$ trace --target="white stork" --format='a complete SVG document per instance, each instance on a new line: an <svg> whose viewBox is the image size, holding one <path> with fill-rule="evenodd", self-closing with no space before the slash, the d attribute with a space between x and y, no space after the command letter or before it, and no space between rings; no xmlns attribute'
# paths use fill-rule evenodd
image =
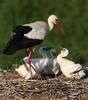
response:
<svg viewBox="0 0 88 100"><path fill-rule="evenodd" d="M17 27L13 30L13 34L6 46L3 52L5 54L9 54L7 55L12 54L14 54L16 51L27 48L30 48L34 46L38 45L43 41L46 34L47 33L53 29L54 25L55 24L59 30L63 33L64 33L64 32L60 25L58 21L58 18L54 15L50 15L52 16L49 16L48 20L48 24L42 21L38 21L28 24L21 25L19 26L15 26Z"/></svg>
<svg viewBox="0 0 88 100"><path fill-rule="evenodd" d="M69 53L69 51L65 48L64 47L61 51L61 52L57 57L57 62L59 63L60 67L60 68L62 72L66 77L71 78L79 79L85 76L86 75L82 68L83 67L79 64L77 64L74 62L63 57L66 57Z"/></svg>
<svg viewBox="0 0 88 100"><path fill-rule="evenodd" d="M38 21L31 23L18 26L17 25L15 29L13 29L13 34L12 36L8 42L4 50L3 51L4 54L9 54L7 55L13 54L17 51L22 49L31 48L37 45L38 45L43 41L46 34L47 33L53 29L54 25L55 24L57 28L62 32L60 33L64 33L64 32L58 21L58 18L54 15L52 15L48 17L48 24L42 21ZM31 66L30 62L31 52L32 54L32 49L30 49L29 55L27 61L27 63Z"/></svg>

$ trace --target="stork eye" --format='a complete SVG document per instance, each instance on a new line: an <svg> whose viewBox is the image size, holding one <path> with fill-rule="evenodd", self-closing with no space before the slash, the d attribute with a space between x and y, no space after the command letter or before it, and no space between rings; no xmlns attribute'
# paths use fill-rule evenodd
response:
<svg viewBox="0 0 88 100"><path fill-rule="evenodd" d="M56 19L56 23L58 20L59 19Z"/></svg>

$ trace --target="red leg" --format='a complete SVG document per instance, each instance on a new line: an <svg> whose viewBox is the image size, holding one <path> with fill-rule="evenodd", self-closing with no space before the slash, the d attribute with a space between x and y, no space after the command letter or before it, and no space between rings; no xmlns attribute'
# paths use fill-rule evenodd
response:
<svg viewBox="0 0 88 100"><path fill-rule="evenodd" d="M28 57L27 58L27 62L29 65L29 70L31 77L32 80L32 69L37 73L38 73L40 77L40 73L31 65L31 63L30 59L33 51L32 48L30 48Z"/></svg>
<svg viewBox="0 0 88 100"><path fill-rule="evenodd" d="M30 48L28 57L27 58L27 62L29 65L29 71L32 79L32 72L31 65L32 67L30 59L32 54L32 48Z"/></svg>

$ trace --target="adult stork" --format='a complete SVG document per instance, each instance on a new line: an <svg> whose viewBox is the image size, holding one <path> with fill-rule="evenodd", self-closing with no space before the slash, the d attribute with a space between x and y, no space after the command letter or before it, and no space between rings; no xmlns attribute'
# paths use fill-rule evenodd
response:
<svg viewBox="0 0 88 100"><path fill-rule="evenodd" d="M58 21L58 18L54 15L52 15L48 17L48 24L42 21L38 21L31 23L18 26L17 25L15 29L13 29L13 34L7 44L3 52L3 53L8 55L13 54L17 51L22 49L31 48L37 45L38 45L43 41L45 36L47 32L51 31L53 29L54 25L55 24L58 29L59 29L61 33L65 33L64 32ZM27 61L30 65L30 59L32 51L32 49L30 49L30 50Z"/></svg>

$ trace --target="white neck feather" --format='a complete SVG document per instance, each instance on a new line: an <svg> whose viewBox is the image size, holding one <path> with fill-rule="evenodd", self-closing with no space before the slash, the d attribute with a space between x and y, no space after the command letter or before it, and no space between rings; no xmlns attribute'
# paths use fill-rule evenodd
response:
<svg viewBox="0 0 88 100"><path fill-rule="evenodd" d="M46 53L43 53L41 54L43 58L46 58L47 57Z"/></svg>
<svg viewBox="0 0 88 100"><path fill-rule="evenodd" d="M50 20L49 18L48 20L49 30L51 31L54 27L54 25Z"/></svg>
<svg viewBox="0 0 88 100"><path fill-rule="evenodd" d="M67 52L63 52L65 53L61 53L57 56L61 58L67 57L69 53Z"/></svg>
<svg viewBox="0 0 88 100"><path fill-rule="evenodd" d="M58 55L59 58L63 58L64 56L61 54Z"/></svg>
<svg viewBox="0 0 88 100"><path fill-rule="evenodd" d="M51 58L54 59L57 57L51 53Z"/></svg>
<svg viewBox="0 0 88 100"><path fill-rule="evenodd" d="M41 56L44 58L48 57L47 56L46 52L41 50L39 51Z"/></svg>

